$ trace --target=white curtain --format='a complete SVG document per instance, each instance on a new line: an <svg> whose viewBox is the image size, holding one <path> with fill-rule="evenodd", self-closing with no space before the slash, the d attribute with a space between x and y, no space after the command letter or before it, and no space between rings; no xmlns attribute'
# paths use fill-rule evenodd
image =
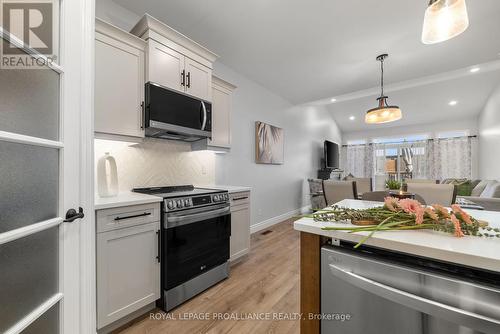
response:
<svg viewBox="0 0 500 334"><path fill-rule="evenodd" d="M348 145L342 147L341 156L341 167L344 171L346 175L351 174L355 177L372 177L373 175L374 167L373 163L374 159L374 149L372 144L364 144L360 145Z"/></svg>
<svg viewBox="0 0 500 334"><path fill-rule="evenodd" d="M472 174L472 162L471 158L472 150L472 137L458 137L460 138L436 139L427 141L427 157L426 162L427 172L427 178L441 180L448 178L471 178Z"/></svg>

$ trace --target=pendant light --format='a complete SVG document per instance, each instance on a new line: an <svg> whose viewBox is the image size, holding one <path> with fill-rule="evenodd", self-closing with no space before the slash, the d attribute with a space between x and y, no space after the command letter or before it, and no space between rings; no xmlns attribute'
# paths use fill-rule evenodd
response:
<svg viewBox="0 0 500 334"><path fill-rule="evenodd" d="M387 101L388 97L384 95L384 70L383 65L384 61L388 56L388 54L382 54L377 57L376 60L381 62L381 96L377 98L378 102L378 107L368 110L365 117L365 123L372 124L378 124L391 122L396 121L402 118L402 113L401 109L397 106L388 106Z"/></svg>
<svg viewBox="0 0 500 334"><path fill-rule="evenodd" d="M428 7L425 13L422 35L422 42L425 44L433 44L445 41L457 36L465 31L469 24L468 15L465 0L430 0Z"/></svg>

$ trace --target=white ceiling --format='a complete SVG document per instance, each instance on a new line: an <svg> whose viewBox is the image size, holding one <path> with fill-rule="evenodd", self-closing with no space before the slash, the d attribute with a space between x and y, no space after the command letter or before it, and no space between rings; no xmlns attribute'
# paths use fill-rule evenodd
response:
<svg viewBox="0 0 500 334"><path fill-rule="evenodd" d="M428 0L352 0L346 1L332 0L170 0L114 0L119 4L140 15L147 12L219 54L222 62L296 104L376 86L378 82L378 67L375 61L376 55L385 52L390 54L387 64L387 82L395 82L437 73L497 59L500 51L500 0L471 0L467 2L470 19L470 27L464 34L447 42L435 45L423 45L420 40L424 12L427 6Z"/></svg>
<svg viewBox="0 0 500 334"><path fill-rule="evenodd" d="M377 128L423 124L476 117L484 106L488 98L496 87L500 84L500 69L491 71L470 74L451 79L399 90L393 90L388 92L390 105L398 105L402 110L404 118L396 122L384 124L365 124L364 119L366 111L377 106L376 95L369 95L349 100L332 103L327 106L339 127L345 132L359 131ZM449 101L458 101L454 107L449 105ZM349 116L354 116L356 120L350 120ZM468 68L463 70L468 74Z"/></svg>
<svg viewBox="0 0 500 334"><path fill-rule="evenodd" d="M386 0L382 1L366 0L341 1L337 0L169 0L113 0L118 4L140 15L147 12L219 54L222 62L292 102L296 104L309 102L376 87L379 82L379 66L374 57L381 53L389 53L390 57L386 62L386 83L397 83L500 59L500 0L467 0L470 26L466 32L451 40L435 45L423 45L420 40L423 18L428 0ZM459 79L426 87L418 87L390 94L390 100L400 105L406 117L401 121L386 126L398 126L425 120L464 116L479 112L495 82L495 74L479 74L464 81ZM365 109L375 107L373 97L358 99L329 106L342 131L362 130L370 127L361 121ZM453 98L461 102L451 110L446 103ZM357 119L354 123L347 119L352 113ZM497 82L500 74L495 71Z"/></svg>

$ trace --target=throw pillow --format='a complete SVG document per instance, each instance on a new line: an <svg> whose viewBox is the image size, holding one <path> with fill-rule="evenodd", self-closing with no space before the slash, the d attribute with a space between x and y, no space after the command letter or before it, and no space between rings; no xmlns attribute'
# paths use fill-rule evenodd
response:
<svg viewBox="0 0 500 334"><path fill-rule="evenodd" d="M480 197L483 192L488 184L494 181L490 180L483 180L476 185L472 191L471 196Z"/></svg>
<svg viewBox="0 0 500 334"><path fill-rule="evenodd" d="M490 198L500 198L500 183L498 182L491 182L486 186L485 190L481 193L481 197Z"/></svg>

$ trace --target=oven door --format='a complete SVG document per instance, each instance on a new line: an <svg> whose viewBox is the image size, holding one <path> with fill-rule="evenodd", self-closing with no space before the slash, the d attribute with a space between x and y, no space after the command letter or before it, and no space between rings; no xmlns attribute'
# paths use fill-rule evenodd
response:
<svg viewBox="0 0 500 334"><path fill-rule="evenodd" d="M179 212L165 214L163 237L164 244L163 248L165 263L163 269L164 289L169 290L211 269L228 261L231 230L231 220L229 204L211 206L209 211L207 207L184 210Z"/></svg>

